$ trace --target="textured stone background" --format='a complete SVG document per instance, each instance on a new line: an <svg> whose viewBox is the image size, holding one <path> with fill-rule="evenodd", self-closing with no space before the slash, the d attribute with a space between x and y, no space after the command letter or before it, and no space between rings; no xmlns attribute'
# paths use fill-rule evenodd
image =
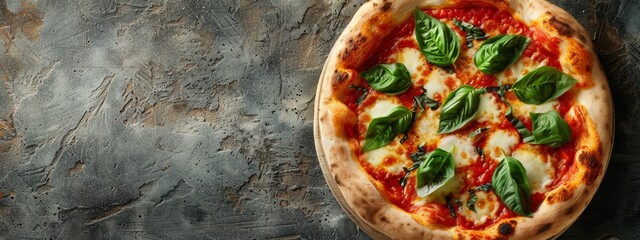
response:
<svg viewBox="0 0 640 240"><path fill-rule="evenodd" d="M0 0L0 193L0 238L121 239L200 238L367 238L342 211L327 187L317 163L312 134L313 104L316 83L326 56L335 40L363 0L114 0L92 1L70 0ZM573 13L593 35L615 96L617 129L614 154L602 187L585 213L562 238L594 238L611 234L627 239L640 239L640 120L640 72L640 0L597 0L585 1L555 0L557 4Z"/></svg>

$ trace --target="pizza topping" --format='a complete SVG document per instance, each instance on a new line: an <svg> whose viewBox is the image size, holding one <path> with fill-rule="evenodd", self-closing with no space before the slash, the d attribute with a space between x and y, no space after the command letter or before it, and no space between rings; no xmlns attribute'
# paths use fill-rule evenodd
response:
<svg viewBox="0 0 640 240"><path fill-rule="evenodd" d="M513 147L517 145L520 141L518 134L511 130L497 129L499 130L492 131L488 137L487 135L488 141L487 139L485 148L489 157L496 160L500 159L504 154L510 154Z"/></svg>
<svg viewBox="0 0 640 240"><path fill-rule="evenodd" d="M507 208L520 215L530 217L531 213L530 207L531 197L530 189L525 169L521 163L516 158L505 156L493 173L492 184L494 191L501 201Z"/></svg>
<svg viewBox="0 0 640 240"><path fill-rule="evenodd" d="M570 89L570 88L578 82L570 76L552 67L544 66L530 72L515 82L511 89L513 90L520 101L530 104L541 104L558 97Z"/></svg>
<svg viewBox="0 0 640 240"><path fill-rule="evenodd" d="M477 200L477 195L476 195L474 190L469 190L470 197L467 203L467 206L471 211L476 212L475 208L475 204Z"/></svg>
<svg viewBox="0 0 640 240"><path fill-rule="evenodd" d="M365 152L379 148L387 145L399 134L407 132L410 128L414 119L413 113L408 109L402 106L399 106L391 110L391 111L387 116L373 119L369 125L365 138L365 144L364 142L363 152Z"/></svg>
<svg viewBox="0 0 640 240"><path fill-rule="evenodd" d="M366 98L368 94L368 90L366 88L359 86L357 86L352 84L348 87L351 88L355 89L360 92L361 92L361 94L356 100L356 104L359 105L363 102Z"/></svg>
<svg viewBox="0 0 640 240"><path fill-rule="evenodd" d="M431 109L431 110L435 110L440 106L439 102L434 100L427 97L427 91L428 90L423 87L422 88L424 92L423 93L419 95L414 97L414 108L419 108L421 110L416 114L422 114L425 109L425 105Z"/></svg>
<svg viewBox="0 0 640 240"><path fill-rule="evenodd" d="M555 171L552 165L554 158L549 154L543 151L540 151L539 147L528 145L523 145L513 152L512 156L520 161L525 169L532 193L539 192L546 192L546 186L552 182L551 180L555 174Z"/></svg>
<svg viewBox="0 0 640 240"><path fill-rule="evenodd" d="M520 35L498 35L487 40L482 44L474 56L474 63L480 71L488 74L492 74L500 72L504 70L518 60L526 48L529 44L531 40L527 37Z"/></svg>
<svg viewBox="0 0 640 240"><path fill-rule="evenodd" d="M557 111L552 111L545 113L530 113L533 129L533 134L523 140L527 142L535 144L543 144L555 148L560 147L571 140L571 129L565 120L561 117Z"/></svg>
<svg viewBox="0 0 640 240"><path fill-rule="evenodd" d="M449 180L454 176L455 170L454 162L451 153L439 148L434 151L426 155L424 159L417 170L416 192L419 197L425 197L444 185Z"/></svg>
<svg viewBox="0 0 640 240"><path fill-rule="evenodd" d="M476 190L486 192L490 191L492 188L492 184L489 182L490 183L486 183L481 185L476 188Z"/></svg>
<svg viewBox="0 0 640 240"><path fill-rule="evenodd" d="M472 49L473 45L473 39L480 40L488 38L488 34L485 33L481 28L477 27L470 23L462 21L457 20L459 19L453 18L453 23L465 32L466 36L467 47Z"/></svg>
<svg viewBox="0 0 640 240"><path fill-rule="evenodd" d="M438 129L438 133L450 133L463 127L474 118L477 112L480 101L480 95L487 91L483 89L476 89L471 86L463 85L449 94L444 102L441 111Z"/></svg>
<svg viewBox="0 0 640 240"><path fill-rule="evenodd" d="M490 129L491 128L481 127L483 128L478 128L472 132L471 132L469 136L470 138L474 138L484 132Z"/></svg>
<svg viewBox="0 0 640 240"><path fill-rule="evenodd" d="M455 32L442 22L432 17L418 9L415 9L415 35L419 48L429 63L442 67L447 67L454 64L460 52L461 43Z"/></svg>
<svg viewBox="0 0 640 240"><path fill-rule="evenodd" d="M361 77L366 80L372 89L390 95L396 95L404 92L412 86L410 75L404 64L398 63L393 64L379 64L368 70L360 74Z"/></svg>
<svg viewBox="0 0 640 240"><path fill-rule="evenodd" d="M508 110L506 115L505 116L508 121L515 127L519 134L523 139L527 139L531 137L532 133L531 132L525 125L521 120L514 116L513 116L511 103L510 105L506 100L505 102L508 106Z"/></svg>

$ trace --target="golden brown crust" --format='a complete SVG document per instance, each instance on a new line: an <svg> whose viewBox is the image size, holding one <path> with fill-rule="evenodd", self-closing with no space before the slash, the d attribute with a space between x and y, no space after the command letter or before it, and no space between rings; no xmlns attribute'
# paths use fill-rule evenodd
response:
<svg viewBox="0 0 640 240"><path fill-rule="evenodd" d="M373 0L363 5L340 37L329 55L321 76L316 95L314 131L316 147L323 172L332 191L348 215L373 238L416 239L465 238L471 236L491 236L497 238L552 238L562 233L582 212L592 197L600 183L607 166L611 151L613 126L613 107L608 85L587 33L576 20L563 10L543 0L525 0L491 1L492 4L510 6L516 16L528 24L537 26L562 39L561 47L583 49L587 51L579 56L561 55L563 67L582 82L593 82L589 89L580 91L576 97L582 107L574 107L568 114L585 114L585 137L578 141L579 149L574 160L575 177L548 193L547 197L532 218L516 218L504 219L484 230L443 229L420 224L404 211L388 203L372 183L359 164L344 131L344 124L353 123L357 117L336 97L345 92L334 91L333 84L349 78L351 73L341 70L359 66L376 46L378 40L387 35L392 27L405 21L416 7L443 7L457 3L462 0Z"/></svg>

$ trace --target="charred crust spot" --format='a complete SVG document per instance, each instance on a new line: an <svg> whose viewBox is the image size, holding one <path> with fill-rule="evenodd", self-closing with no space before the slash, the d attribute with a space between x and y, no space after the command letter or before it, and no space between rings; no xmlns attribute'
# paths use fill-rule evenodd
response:
<svg viewBox="0 0 640 240"><path fill-rule="evenodd" d="M360 33L354 38L349 38L348 43L343 53L342 54L341 59L345 60L350 57L355 52L363 45L366 43L367 39L368 38L361 33Z"/></svg>
<svg viewBox="0 0 640 240"><path fill-rule="evenodd" d="M554 16L552 16L548 21L548 22L553 28L557 30L560 35L567 36L572 36L575 32L575 30L568 24L565 21L559 20Z"/></svg>
<svg viewBox="0 0 640 240"><path fill-rule="evenodd" d="M380 221L386 223L390 223L390 221L386 218L387 217L383 215L383 216L380 217Z"/></svg>
<svg viewBox="0 0 640 240"><path fill-rule="evenodd" d="M584 153L580 154L579 159L578 159L581 164L585 166L585 172L583 178L584 182L588 185L589 185L593 184L599 175L601 171L602 165L601 163L594 153L590 152L582 152Z"/></svg>
<svg viewBox="0 0 640 240"><path fill-rule="evenodd" d="M565 188L563 188L554 194L548 196L547 199L547 200L550 204L558 202L562 202L572 197L573 195L573 191L570 191Z"/></svg>
<svg viewBox="0 0 640 240"><path fill-rule="evenodd" d="M586 43L586 37L584 35L580 34L579 33L578 37L580 41L584 43L585 41Z"/></svg>
<svg viewBox="0 0 640 240"><path fill-rule="evenodd" d="M575 210L575 206L570 206L572 207L567 208L564 212L565 215L571 215Z"/></svg>
<svg viewBox="0 0 640 240"><path fill-rule="evenodd" d="M542 225L538 228L537 233L537 234L541 234L547 231L551 228L552 224L551 223L547 223Z"/></svg>
<svg viewBox="0 0 640 240"><path fill-rule="evenodd" d="M334 71L333 79L334 83L341 83L345 80L349 78L349 74L345 72L335 70L337 71L335 73Z"/></svg>
<svg viewBox="0 0 640 240"><path fill-rule="evenodd" d="M338 164L334 163L333 163L331 164L330 165L330 166L332 169L337 168Z"/></svg>
<svg viewBox="0 0 640 240"><path fill-rule="evenodd" d="M498 230L501 235L511 235L513 232L513 228L511 224L504 222L499 225Z"/></svg>
<svg viewBox="0 0 640 240"><path fill-rule="evenodd" d="M382 5L381 10L382 12L386 12L390 10L391 8L392 3L390 2L386 2Z"/></svg>

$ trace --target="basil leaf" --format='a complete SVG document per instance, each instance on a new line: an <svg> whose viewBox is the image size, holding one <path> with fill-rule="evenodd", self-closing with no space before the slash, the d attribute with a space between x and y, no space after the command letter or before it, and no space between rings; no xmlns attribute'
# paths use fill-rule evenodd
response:
<svg viewBox="0 0 640 240"><path fill-rule="evenodd" d="M505 101L502 101L508 105L508 110L506 114L505 113L505 118L515 127L519 134L523 139L524 140L529 138L533 135L532 134L526 127L523 122L512 114L512 107L510 103Z"/></svg>
<svg viewBox="0 0 640 240"><path fill-rule="evenodd" d="M473 39L478 39L476 40L484 39L488 38L488 36L481 28L477 27L470 23L462 21L457 20L459 19L454 18L453 20L454 24L464 31L466 35L467 47L472 49L473 45Z"/></svg>
<svg viewBox="0 0 640 240"><path fill-rule="evenodd" d="M391 110L391 111L387 116L373 119L369 125L365 137L365 141L363 149L363 152L367 152L387 145L399 134L408 131L413 121L413 113L408 109L402 106L399 106Z"/></svg>
<svg viewBox="0 0 640 240"><path fill-rule="evenodd" d="M415 33L418 44L420 50L427 60L428 62L441 67L445 67L454 64L459 55L461 46L460 40L454 31L442 22L432 17L418 9L415 9Z"/></svg>
<svg viewBox="0 0 640 240"><path fill-rule="evenodd" d="M486 192L490 191L492 189L492 185L490 182L488 183L483 184L479 186L474 190L477 190L481 191Z"/></svg>
<svg viewBox="0 0 640 240"><path fill-rule="evenodd" d="M524 51L530 42L530 39L524 36L518 35L498 35L487 40L482 44L474 56L474 62L478 69L483 72L489 74L497 73L502 71L512 64L516 62Z"/></svg>
<svg viewBox="0 0 640 240"><path fill-rule="evenodd" d="M475 89L471 86L463 85L449 94L442 105L439 122L438 133L449 133L461 128L475 117L478 109L481 94L487 91L484 89Z"/></svg>
<svg viewBox="0 0 640 240"><path fill-rule="evenodd" d="M530 187L528 181L525 168L523 166L516 158L505 156L493 173L492 180L492 186L495 193L506 207L518 214L523 216L530 217L531 213L530 207L531 201Z"/></svg>
<svg viewBox="0 0 640 240"><path fill-rule="evenodd" d="M449 210L451 216L455 219L457 216L455 208L453 202L454 200L451 194L450 194L446 196L445 197L445 201L447 202L447 206ZM456 202L459 202L458 198L457 200L456 198Z"/></svg>
<svg viewBox="0 0 640 240"><path fill-rule="evenodd" d="M435 110L440 106L439 102L434 100L427 97L427 91L428 90L423 87L422 86L423 92L423 93L418 96L414 96L414 112L417 106L420 110L417 114L418 115L423 113L425 109L425 105L428 106L431 110Z"/></svg>
<svg viewBox="0 0 640 240"><path fill-rule="evenodd" d="M467 206L471 211L476 212L475 207L475 203L476 203L478 198L476 194L475 195L475 191L471 189L471 190L468 191L470 195L470 197L467 203Z"/></svg>
<svg viewBox="0 0 640 240"><path fill-rule="evenodd" d="M533 136L523 139L523 141L535 144L543 144L555 148L560 147L571 140L571 129L567 123L560 115L557 111L551 111L544 113L530 113L530 117L532 122Z"/></svg>
<svg viewBox="0 0 640 240"><path fill-rule="evenodd" d="M427 154L424 150L424 144L422 144L417 146L417 150L415 153L411 153L410 156L413 162L417 162L420 161L420 157L421 158Z"/></svg>
<svg viewBox="0 0 640 240"><path fill-rule="evenodd" d="M470 133L469 138L473 139L474 138L478 135L490 129L491 128L477 128L477 129Z"/></svg>
<svg viewBox="0 0 640 240"><path fill-rule="evenodd" d="M368 90L366 88L358 86L351 84L350 83L349 88L355 89L360 92L361 92L361 95L357 98L356 103L358 105L360 105L366 98L368 94Z"/></svg>
<svg viewBox="0 0 640 240"><path fill-rule="evenodd" d="M362 72L360 76L365 79L372 89L390 95L397 95L407 90L412 84L409 73L405 65L401 63L396 63L392 64L379 64L366 71Z"/></svg>
<svg viewBox="0 0 640 240"><path fill-rule="evenodd" d="M541 104L560 96L570 89L577 81L570 76L552 67L546 66L542 66L528 73L523 77L516 81L511 88L515 93L519 100L528 104Z"/></svg>
<svg viewBox="0 0 640 240"><path fill-rule="evenodd" d="M439 148L425 156L427 157L421 164L417 171L416 192L419 197L425 197L444 185L449 180L454 176L455 170L454 162L451 153Z"/></svg>

